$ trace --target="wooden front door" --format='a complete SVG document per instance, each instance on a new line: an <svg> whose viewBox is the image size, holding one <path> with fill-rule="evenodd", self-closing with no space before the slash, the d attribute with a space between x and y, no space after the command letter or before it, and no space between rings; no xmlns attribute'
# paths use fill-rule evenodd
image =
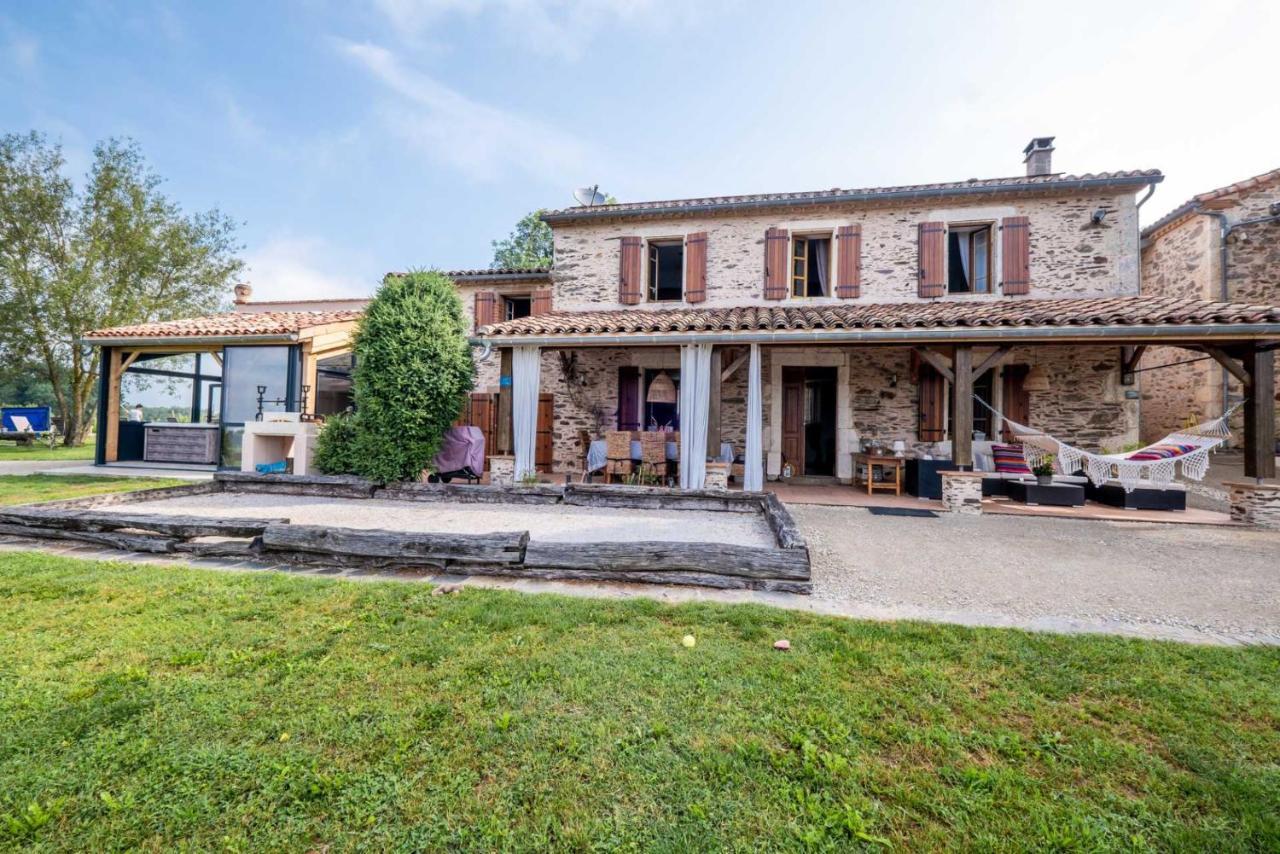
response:
<svg viewBox="0 0 1280 854"><path fill-rule="evenodd" d="M619 368L618 390L617 429L622 431L643 429L640 398L641 376L639 367L625 366Z"/></svg>
<svg viewBox="0 0 1280 854"><path fill-rule="evenodd" d="M783 388L782 401L782 455L784 464L790 462L794 476L804 474L805 448L804 387L804 369L800 367L784 367L782 371Z"/></svg>
<svg viewBox="0 0 1280 854"><path fill-rule="evenodd" d="M547 393L539 395L535 456L535 465L538 471L545 472L551 472L553 468L553 459L554 395Z"/></svg>
<svg viewBox="0 0 1280 854"><path fill-rule="evenodd" d="M1008 365L1003 368L1002 408L1004 416L1023 425L1028 425L1031 417L1029 392L1025 388L1025 380L1029 370L1028 365ZM1012 441L1013 435L1003 420L1001 435L1006 442Z"/></svg>

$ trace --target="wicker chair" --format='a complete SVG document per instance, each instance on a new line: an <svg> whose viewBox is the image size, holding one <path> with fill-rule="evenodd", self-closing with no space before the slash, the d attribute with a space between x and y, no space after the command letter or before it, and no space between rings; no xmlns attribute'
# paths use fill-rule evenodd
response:
<svg viewBox="0 0 1280 854"><path fill-rule="evenodd" d="M667 433L659 432L643 432L640 439L641 451L641 474L646 480L655 479L661 482L668 476L669 470L666 452Z"/></svg>
<svg viewBox="0 0 1280 854"><path fill-rule="evenodd" d="M631 457L631 431L608 431L606 435L606 482L613 482L615 476L629 477L634 469Z"/></svg>

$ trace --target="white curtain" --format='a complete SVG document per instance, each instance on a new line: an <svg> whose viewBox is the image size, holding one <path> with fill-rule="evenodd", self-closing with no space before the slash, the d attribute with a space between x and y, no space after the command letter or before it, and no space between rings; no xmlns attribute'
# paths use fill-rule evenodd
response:
<svg viewBox="0 0 1280 854"><path fill-rule="evenodd" d="M685 489L701 489L705 486L707 441L711 379L710 374L712 344L683 345L681 352L681 380L679 392L680 448L680 488Z"/></svg>
<svg viewBox="0 0 1280 854"><path fill-rule="evenodd" d="M760 353L760 345L752 343L750 347L748 381L747 416L743 487L745 491L761 491L763 487L762 432L762 420L763 410Z"/></svg>
<svg viewBox="0 0 1280 854"><path fill-rule="evenodd" d="M538 404L540 385L540 349L535 346L518 346L513 348L512 370L513 422L515 461L515 476L517 480L529 472L536 471L536 443Z"/></svg>

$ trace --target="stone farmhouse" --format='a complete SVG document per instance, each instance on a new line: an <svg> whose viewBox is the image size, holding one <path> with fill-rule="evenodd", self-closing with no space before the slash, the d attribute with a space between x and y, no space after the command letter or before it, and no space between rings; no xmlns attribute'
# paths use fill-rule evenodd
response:
<svg viewBox="0 0 1280 854"><path fill-rule="evenodd" d="M1142 230L1142 294L1154 297L1176 297L1280 306L1280 168L1267 173L1200 194ZM1244 397L1244 386L1232 369L1211 357L1190 355L1184 350L1153 348L1146 358L1147 367L1162 366L1144 382L1140 429L1144 441L1162 436L1184 424L1215 416ZM1271 396L1272 403L1280 407L1280 385L1276 385Z"/></svg>
<svg viewBox="0 0 1280 854"><path fill-rule="evenodd" d="M1118 451L1138 443L1143 427L1143 385L1159 373L1136 370L1164 347L1229 363L1232 374L1271 387L1280 319L1274 292L1232 291L1227 300L1197 277L1151 261L1143 284L1144 259L1162 251L1157 239L1170 229L1209 230L1210 217L1197 215L1153 225L1144 255L1137 214L1163 176L1156 169L1067 175L1053 169L1053 137L1041 137L1023 149L1024 175L905 186L827 190L580 206L545 213L555 239L552 269L453 271L471 323L480 374L462 420L484 430L488 455L514 454L516 471L581 472L589 440L609 430L678 430L680 485L702 487L707 461L732 454L749 488L786 473L849 482L856 452L868 446L926 448L964 468L973 464L973 441L1001 436L1000 413L1091 449ZM160 356L192 355L196 364L179 372L193 381L192 418L217 430L207 464L239 468L240 432L264 406L330 413L350 404L350 334L362 301L254 302L246 286L230 314L96 331L86 341L104 348L98 463L118 465L144 453L120 411L120 382ZM1274 408L1246 405L1242 418L1249 476L1274 477Z"/></svg>

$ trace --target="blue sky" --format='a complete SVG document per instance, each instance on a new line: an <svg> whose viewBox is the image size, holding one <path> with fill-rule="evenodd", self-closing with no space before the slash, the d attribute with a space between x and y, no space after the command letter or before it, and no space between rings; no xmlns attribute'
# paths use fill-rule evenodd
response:
<svg viewBox="0 0 1280 854"><path fill-rule="evenodd" d="M1148 222L1193 194L1280 166L1280 116L1272 86L1280 4L1263 2L1046 3L769 3L681 0L407 0L183 3L154 0L61 1L0 6L0 129L38 129L63 142L72 170L83 172L95 141L114 134L134 137L186 210L219 207L238 221L258 299L367 294L388 269L488 266L490 247L526 210L569 205L571 187L596 182L622 200L908 183L1019 174L1022 147L1032 135L1057 135L1056 169L1073 172L1156 167L1169 176L1143 214Z"/></svg>

